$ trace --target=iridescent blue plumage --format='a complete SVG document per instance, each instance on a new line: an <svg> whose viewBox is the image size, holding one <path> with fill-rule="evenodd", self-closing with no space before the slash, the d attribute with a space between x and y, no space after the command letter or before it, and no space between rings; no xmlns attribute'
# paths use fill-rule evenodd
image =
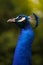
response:
<svg viewBox="0 0 43 65"><path fill-rule="evenodd" d="M26 17L27 22L24 28L21 29L19 37L17 44L17 45L14 56L13 65L31 65L32 61L31 62L32 56L31 58L32 54L31 56L32 52L32 44L34 37L34 33L29 23L27 18Z"/></svg>
<svg viewBox="0 0 43 65"><path fill-rule="evenodd" d="M33 33L32 29L26 28L28 29L22 29L20 33L19 37L16 48L14 56L13 65L31 65L32 63L32 43L34 39L34 31Z"/></svg>
<svg viewBox="0 0 43 65"><path fill-rule="evenodd" d="M22 15L20 16L25 17L25 21L27 22L21 23L23 22L19 23L17 22L19 19L16 20L16 24L19 26L22 26L19 24L25 24L25 25L21 27L23 28L21 28L18 40L17 44L14 55L13 64L11 65L32 65L32 45L34 38L34 33L32 28L29 22L29 20L28 16ZM38 22L37 19L35 20ZM38 24L39 23L37 23L37 24Z"/></svg>

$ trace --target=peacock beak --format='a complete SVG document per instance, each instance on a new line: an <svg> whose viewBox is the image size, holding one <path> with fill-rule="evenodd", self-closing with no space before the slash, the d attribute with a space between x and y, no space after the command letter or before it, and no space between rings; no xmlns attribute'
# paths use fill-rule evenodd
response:
<svg viewBox="0 0 43 65"><path fill-rule="evenodd" d="M7 22L15 22L15 18L11 18L13 19L8 19Z"/></svg>

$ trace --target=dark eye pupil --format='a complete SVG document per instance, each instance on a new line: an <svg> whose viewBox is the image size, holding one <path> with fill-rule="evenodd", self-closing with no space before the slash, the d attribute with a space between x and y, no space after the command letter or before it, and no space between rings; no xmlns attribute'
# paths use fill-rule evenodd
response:
<svg viewBox="0 0 43 65"><path fill-rule="evenodd" d="M20 19L23 17L19 16L19 20Z"/></svg>

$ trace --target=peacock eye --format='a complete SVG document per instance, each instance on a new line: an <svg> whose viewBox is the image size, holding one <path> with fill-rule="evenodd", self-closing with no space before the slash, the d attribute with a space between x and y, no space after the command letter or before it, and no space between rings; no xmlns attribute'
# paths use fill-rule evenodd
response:
<svg viewBox="0 0 43 65"><path fill-rule="evenodd" d="M19 20L22 19L21 15L20 17L19 15Z"/></svg>
<svg viewBox="0 0 43 65"><path fill-rule="evenodd" d="M16 16L16 20L21 20L22 18L22 16L18 16L17 18Z"/></svg>

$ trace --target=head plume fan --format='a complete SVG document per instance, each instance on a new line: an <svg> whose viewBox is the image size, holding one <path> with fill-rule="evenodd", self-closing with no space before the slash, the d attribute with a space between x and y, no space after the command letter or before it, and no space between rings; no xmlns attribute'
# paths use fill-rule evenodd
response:
<svg viewBox="0 0 43 65"><path fill-rule="evenodd" d="M36 24L34 28L36 28L38 26L39 22L39 18L34 12L33 15L34 15L36 20Z"/></svg>

